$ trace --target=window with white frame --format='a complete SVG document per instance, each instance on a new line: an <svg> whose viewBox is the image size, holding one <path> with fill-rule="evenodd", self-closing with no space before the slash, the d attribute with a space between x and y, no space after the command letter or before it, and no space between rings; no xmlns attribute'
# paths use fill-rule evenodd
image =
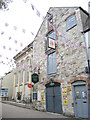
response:
<svg viewBox="0 0 90 120"><path fill-rule="evenodd" d="M16 84L18 84L19 78L19 62L17 65L17 77Z"/></svg>
<svg viewBox="0 0 90 120"><path fill-rule="evenodd" d="M23 83L23 77L24 67L24 63L22 61L21 72L21 83Z"/></svg>
<svg viewBox="0 0 90 120"><path fill-rule="evenodd" d="M28 58L27 65L27 82L29 82L29 70L30 64L30 60Z"/></svg>

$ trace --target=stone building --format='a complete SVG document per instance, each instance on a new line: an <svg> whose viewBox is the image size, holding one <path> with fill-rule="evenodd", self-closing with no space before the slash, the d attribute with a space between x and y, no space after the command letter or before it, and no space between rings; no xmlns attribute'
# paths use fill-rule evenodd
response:
<svg viewBox="0 0 90 120"><path fill-rule="evenodd" d="M32 83L31 78L32 64L33 60L32 62L33 52L33 50L32 52L33 48L33 43L31 43L20 52L15 56L14 57L15 62L16 66L16 71L14 71L14 83L13 88L14 94L13 96L16 101L18 100L21 101L19 100L24 100L24 102L29 102L30 104L31 92L31 88L29 88L29 84L30 84Z"/></svg>
<svg viewBox="0 0 90 120"><path fill-rule="evenodd" d="M89 13L84 10L80 7L51 7L48 11L44 21L43 22L34 40L29 46L32 44L33 48L32 51L29 47L30 52L28 52L28 56L30 56L32 62L31 63L31 68L30 66L31 71L29 75L30 83L32 84L31 93L31 98L33 98L33 105L36 109L50 112L61 113L67 115L71 115L77 117L88 118L90 115L90 88L88 64L88 60L87 58L88 54L87 49L88 49L87 38L86 32L84 30L87 18L89 17ZM27 75L24 72L23 81L21 85L20 82L20 77L18 77L18 82L15 83L16 87L15 86L16 92L14 93L17 93L17 91L21 92L22 90L22 96L26 96L26 94L29 95L29 88L27 91L27 83L25 86L25 81ZM22 51L17 55L14 58L17 64L21 63L22 60L26 58L26 48L24 52ZM21 72L17 66L17 71L15 72L17 72L19 76ZM17 81L16 77L15 80Z"/></svg>
<svg viewBox="0 0 90 120"><path fill-rule="evenodd" d="M38 69L39 71L39 82L34 85L34 89L36 90L37 94L37 100L35 104L36 109L41 110L45 110L51 112L62 113L66 115L75 115L76 117L80 117L85 118L89 117L89 113L90 107L88 107L90 104L90 87L88 70L87 53L87 36L86 38L83 28L84 30L84 25L89 15L89 13L84 10L80 7L51 7L47 13L47 14L44 21L41 26L34 40L33 45L33 54L34 52L33 61L35 66L33 66L34 68L34 73L38 73Z"/></svg>

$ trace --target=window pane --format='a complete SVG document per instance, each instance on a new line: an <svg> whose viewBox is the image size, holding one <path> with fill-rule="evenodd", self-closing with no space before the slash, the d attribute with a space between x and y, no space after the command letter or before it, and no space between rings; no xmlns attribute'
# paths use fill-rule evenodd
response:
<svg viewBox="0 0 90 120"><path fill-rule="evenodd" d="M81 98L80 91L76 91L76 99L80 99Z"/></svg>
<svg viewBox="0 0 90 120"><path fill-rule="evenodd" d="M56 39L56 35L54 31L50 33L49 36L51 38Z"/></svg>
<svg viewBox="0 0 90 120"><path fill-rule="evenodd" d="M56 58L56 52L53 53L48 55L47 58L47 72L48 76L50 74L55 74L57 71Z"/></svg>
<svg viewBox="0 0 90 120"><path fill-rule="evenodd" d="M33 100L37 100L37 93L33 93Z"/></svg>
<svg viewBox="0 0 90 120"><path fill-rule="evenodd" d="M68 30L76 25L76 18L74 14L73 16L71 16L67 19L66 24L66 30Z"/></svg>
<svg viewBox="0 0 90 120"><path fill-rule="evenodd" d="M29 80L29 72L30 60L28 60L27 65L27 83Z"/></svg>
<svg viewBox="0 0 90 120"><path fill-rule="evenodd" d="M82 91L82 97L83 99L87 99L87 92L86 91Z"/></svg>

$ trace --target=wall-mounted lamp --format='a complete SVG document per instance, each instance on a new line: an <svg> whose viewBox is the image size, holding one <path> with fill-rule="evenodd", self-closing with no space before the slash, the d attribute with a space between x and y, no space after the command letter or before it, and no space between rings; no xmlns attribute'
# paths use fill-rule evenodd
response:
<svg viewBox="0 0 90 120"><path fill-rule="evenodd" d="M38 68L38 74L40 74L40 68Z"/></svg>

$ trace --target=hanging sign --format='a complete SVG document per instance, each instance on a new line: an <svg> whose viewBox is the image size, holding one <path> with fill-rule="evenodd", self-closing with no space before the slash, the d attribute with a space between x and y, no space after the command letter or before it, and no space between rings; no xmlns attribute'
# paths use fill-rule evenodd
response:
<svg viewBox="0 0 90 120"><path fill-rule="evenodd" d="M55 49L55 40L51 38L48 38L48 44L49 48Z"/></svg>
<svg viewBox="0 0 90 120"><path fill-rule="evenodd" d="M33 83L37 83L39 81L39 77L38 74L34 73L33 75L32 73L32 81Z"/></svg>

